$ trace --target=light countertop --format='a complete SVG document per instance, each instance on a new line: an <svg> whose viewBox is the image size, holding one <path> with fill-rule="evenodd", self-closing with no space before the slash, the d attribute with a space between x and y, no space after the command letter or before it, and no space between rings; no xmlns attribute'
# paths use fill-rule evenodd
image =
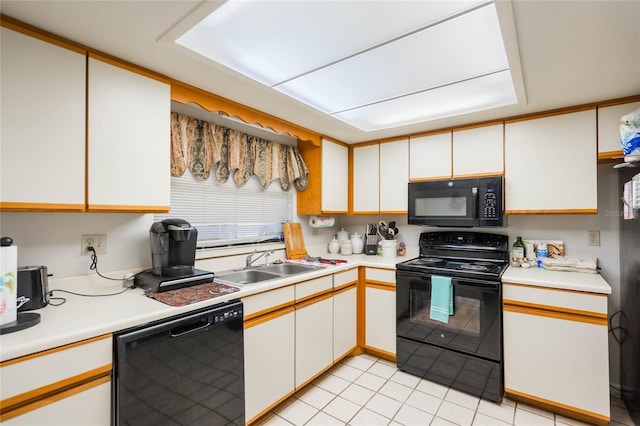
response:
<svg viewBox="0 0 640 426"><path fill-rule="evenodd" d="M568 290L572 290L603 294L612 294L612 289L600 274L596 274L576 272L555 271L534 267L526 268L509 266L502 276L502 282L506 283L523 284Z"/></svg>
<svg viewBox="0 0 640 426"><path fill-rule="evenodd" d="M258 293L275 288L362 266L395 269L395 264L410 258L407 257L385 258L378 256L356 255L344 256L325 253L321 255L326 258L347 260L346 264L328 265L323 269L254 284L242 286L239 291L181 307L173 307L145 296L144 291L140 289L131 289L116 295L105 297L84 297L55 291L54 297L62 297L66 299L65 303L59 306L49 305L39 310L29 311L40 314L41 322L32 327L0 336L0 362L94 337L116 332L140 325ZM50 290L59 289L94 294L107 294L121 292L123 288L120 281L113 283L104 281L94 274L78 277L49 280Z"/></svg>

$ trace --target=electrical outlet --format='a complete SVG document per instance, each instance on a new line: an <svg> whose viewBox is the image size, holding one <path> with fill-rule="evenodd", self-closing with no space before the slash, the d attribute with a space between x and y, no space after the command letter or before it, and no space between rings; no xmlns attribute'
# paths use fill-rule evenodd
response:
<svg viewBox="0 0 640 426"><path fill-rule="evenodd" d="M107 255L107 234L82 234L81 237L81 255L85 256L93 254L86 248L90 246L93 247L97 255Z"/></svg>
<svg viewBox="0 0 640 426"><path fill-rule="evenodd" d="M598 230L589 230L588 233L588 245L591 246L600 246L600 231Z"/></svg>

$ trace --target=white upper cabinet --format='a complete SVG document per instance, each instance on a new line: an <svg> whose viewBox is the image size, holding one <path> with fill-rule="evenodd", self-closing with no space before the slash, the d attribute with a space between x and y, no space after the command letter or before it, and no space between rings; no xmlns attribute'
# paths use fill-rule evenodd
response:
<svg viewBox="0 0 640 426"><path fill-rule="evenodd" d="M452 152L451 145L452 135L451 131L447 131L446 133L410 138L409 147L409 178L411 181L418 180L422 180L448 178L452 177Z"/></svg>
<svg viewBox="0 0 640 426"><path fill-rule="evenodd" d="M596 141L596 108L589 110L522 121L508 122L505 128L505 194L507 214L528 213L597 213L597 164Z"/></svg>
<svg viewBox="0 0 640 426"><path fill-rule="evenodd" d="M338 144L326 139L322 139L322 171L321 176L322 180L321 209L323 213L339 212L346 213L348 209L348 149L345 145Z"/></svg>
<svg viewBox="0 0 640 426"><path fill-rule="evenodd" d="M379 204L380 184L380 172L379 167L380 155L379 144L374 144L357 147L353 149L353 213L378 213L380 208Z"/></svg>
<svg viewBox="0 0 640 426"><path fill-rule="evenodd" d="M636 102L598 108L598 151L600 159L609 159L622 156L622 150L620 142L620 125L621 117L630 113L640 108L640 102Z"/></svg>
<svg viewBox="0 0 640 426"><path fill-rule="evenodd" d="M381 213L392 214L406 213L408 210L408 199L409 165L409 144L408 139L380 144L380 197L379 208Z"/></svg>
<svg viewBox="0 0 640 426"><path fill-rule="evenodd" d="M88 76L88 211L167 211L170 204L170 86L165 83L90 57Z"/></svg>
<svg viewBox="0 0 640 426"><path fill-rule="evenodd" d="M19 209L84 211L85 199L85 77L86 73L85 54L74 51L30 37L3 27L1 33L1 127L1 144L0 191L3 210Z"/></svg>
<svg viewBox="0 0 640 426"><path fill-rule="evenodd" d="M484 175L502 175L504 171L503 134L504 124L498 124L462 130L454 130L452 143L453 153L453 177L462 177Z"/></svg>

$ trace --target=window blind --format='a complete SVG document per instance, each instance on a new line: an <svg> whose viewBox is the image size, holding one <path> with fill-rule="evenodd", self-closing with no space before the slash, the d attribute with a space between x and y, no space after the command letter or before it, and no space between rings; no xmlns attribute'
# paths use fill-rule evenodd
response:
<svg viewBox="0 0 640 426"><path fill-rule="evenodd" d="M270 185L268 189L263 189L258 178L254 176L243 186L238 188L232 180L222 184L211 178L205 181L197 181L188 169L179 177L171 177L171 210L166 214L155 214L155 220L161 220L168 218L182 218L198 229L198 247L203 248L282 239L282 223L292 220L292 198L295 191L283 191L279 185Z"/></svg>

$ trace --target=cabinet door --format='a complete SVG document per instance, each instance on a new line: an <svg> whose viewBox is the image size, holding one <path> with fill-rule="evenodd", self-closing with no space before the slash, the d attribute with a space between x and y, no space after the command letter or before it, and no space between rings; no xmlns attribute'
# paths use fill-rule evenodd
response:
<svg viewBox="0 0 640 426"><path fill-rule="evenodd" d="M452 170L451 131L445 133L414 138L410 138L409 156L410 156L409 169L409 173L410 180L422 180L444 178L450 178L452 175Z"/></svg>
<svg viewBox="0 0 640 426"><path fill-rule="evenodd" d="M90 57L89 64L88 95L88 206L89 211L138 211L142 212L167 211L170 204L170 88L168 84Z"/></svg>
<svg viewBox="0 0 640 426"><path fill-rule="evenodd" d="M295 388L294 377L295 358L294 353L295 323L295 313L292 307L284 312L279 312L264 321L245 322L244 336L245 376L245 416L247 423L293 392Z"/></svg>
<svg viewBox="0 0 640 426"><path fill-rule="evenodd" d="M346 213L348 209L348 147L323 139L322 144L322 207L321 205L322 212L328 213L335 212Z"/></svg>
<svg viewBox="0 0 640 426"><path fill-rule="evenodd" d="M333 357L334 361L339 359L356 347L357 343L357 291L355 287L335 293L333 300Z"/></svg>
<svg viewBox="0 0 640 426"><path fill-rule="evenodd" d="M530 120L507 123L505 130L505 194L507 214L548 212L577 213L597 213L597 165L596 142L596 111L590 110Z"/></svg>
<svg viewBox="0 0 640 426"><path fill-rule="evenodd" d="M379 163L380 159L379 144L358 147L353 149L353 209L354 213L368 213L377 214L380 209L379 203L380 185L380 178Z"/></svg>
<svg viewBox="0 0 640 426"><path fill-rule="evenodd" d="M2 425L22 425L26 426L41 425L58 425L63 426L72 425L83 426L87 425L98 426L107 426L111 424L111 381L96 386L91 382L84 385L85 390L78 393L70 393L68 397L55 401L49 400L47 405L41 405L37 408L22 415L2 421Z"/></svg>
<svg viewBox="0 0 640 426"><path fill-rule="evenodd" d="M629 103L607 107L598 108L598 155L599 159L610 159L616 157L622 157L622 150L620 142L621 135L620 132L620 125L621 117L630 113L640 108L640 102Z"/></svg>
<svg viewBox="0 0 640 426"><path fill-rule="evenodd" d="M375 286L371 286L368 282L365 293L366 304L365 311L365 344L368 348L380 350L392 356L396 355L396 311L395 292L392 286L382 288Z"/></svg>
<svg viewBox="0 0 640 426"><path fill-rule="evenodd" d="M407 194L409 178L409 147L408 140L401 140L392 142L380 144L380 200L379 204L380 213L391 214L406 214L408 210L408 194Z"/></svg>
<svg viewBox="0 0 640 426"><path fill-rule="evenodd" d="M295 350L295 385L298 389L315 376L333 363L333 300L331 294L311 300L296 307Z"/></svg>
<svg viewBox="0 0 640 426"><path fill-rule="evenodd" d="M466 177L482 175L503 175L504 167L503 142L503 133L504 125L502 123L494 125L479 127L463 130L453 131L453 177Z"/></svg>
<svg viewBox="0 0 640 426"><path fill-rule="evenodd" d="M85 207L85 134L86 74L85 55L16 32L2 27L1 32L1 100L1 144L0 191L3 210L20 209L82 211Z"/></svg>
<svg viewBox="0 0 640 426"><path fill-rule="evenodd" d="M579 412L593 413L608 419L610 414L607 333L607 325L601 325L514 312L505 311L503 324L504 330L504 360L505 388L507 392L513 391L537 398L554 402Z"/></svg>

